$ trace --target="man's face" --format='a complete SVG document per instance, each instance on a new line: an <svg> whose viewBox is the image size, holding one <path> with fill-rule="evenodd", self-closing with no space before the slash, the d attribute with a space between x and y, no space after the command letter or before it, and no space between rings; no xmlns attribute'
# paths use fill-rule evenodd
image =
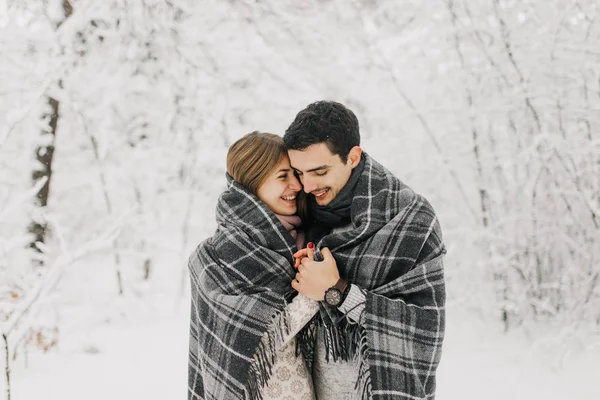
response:
<svg viewBox="0 0 600 400"><path fill-rule="evenodd" d="M304 187L304 192L314 195L318 205L324 206L330 203L339 193L348 181L353 168L359 163L362 150L357 146L351 149L346 163L343 163L339 155L332 154L326 144L322 142L310 146L303 151L293 150L288 151L291 165L298 175Z"/></svg>

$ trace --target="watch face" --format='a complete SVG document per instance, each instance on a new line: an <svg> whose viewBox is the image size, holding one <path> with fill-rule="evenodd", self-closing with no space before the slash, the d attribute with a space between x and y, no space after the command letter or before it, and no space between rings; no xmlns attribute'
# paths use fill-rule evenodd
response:
<svg viewBox="0 0 600 400"><path fill-rule="evenodd" d="M336 288L332 287L327 290L325 294L325 300L329 305L334 306L339 306L341 303L341 298L342 294L340 290Z"/></svg>

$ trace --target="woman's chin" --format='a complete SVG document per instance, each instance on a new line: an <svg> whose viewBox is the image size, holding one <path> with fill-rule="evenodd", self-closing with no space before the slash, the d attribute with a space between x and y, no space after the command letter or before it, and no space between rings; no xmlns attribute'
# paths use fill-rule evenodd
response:
<svg viewBox="0 0 600 400"><path fill-rule="evenodd" d="M282 208L276 211L273 211L277 214L288 216L295 215L297 211L297 208L295 207L282 207Z"/></svg>

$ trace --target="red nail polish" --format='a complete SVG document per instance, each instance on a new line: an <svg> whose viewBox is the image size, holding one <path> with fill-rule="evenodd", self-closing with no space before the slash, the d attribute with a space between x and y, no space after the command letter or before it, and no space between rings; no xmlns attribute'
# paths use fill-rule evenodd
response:
<svg viewBox="0 0 600 400"><path fill-rule="evenodd" d="M308 248L312 249L314 248L314 244L313 242L309 242L307 246L308 246Z"/></svg>

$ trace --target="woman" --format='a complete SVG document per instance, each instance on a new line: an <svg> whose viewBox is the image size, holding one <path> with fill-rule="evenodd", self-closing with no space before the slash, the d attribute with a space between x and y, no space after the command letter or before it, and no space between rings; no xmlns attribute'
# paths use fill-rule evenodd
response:
<svg viewBox="0 0 600 400"><path fill-rule="evenodd" d="M245 136L230 147L227 157L227 174L228 188L219 198L216 212L218 225L216 233L199 245L189 261L192 295L188 384L188 399L313 399L312 380L301 357L295 355L295 335L318 311L318 303L301 296L294 297L296 292L290 287L295 275L293 254L303 247L304 235L299 229L301 221L297 214L301 186L292 170L282 138L272 134L254 132Z"/></svg>

